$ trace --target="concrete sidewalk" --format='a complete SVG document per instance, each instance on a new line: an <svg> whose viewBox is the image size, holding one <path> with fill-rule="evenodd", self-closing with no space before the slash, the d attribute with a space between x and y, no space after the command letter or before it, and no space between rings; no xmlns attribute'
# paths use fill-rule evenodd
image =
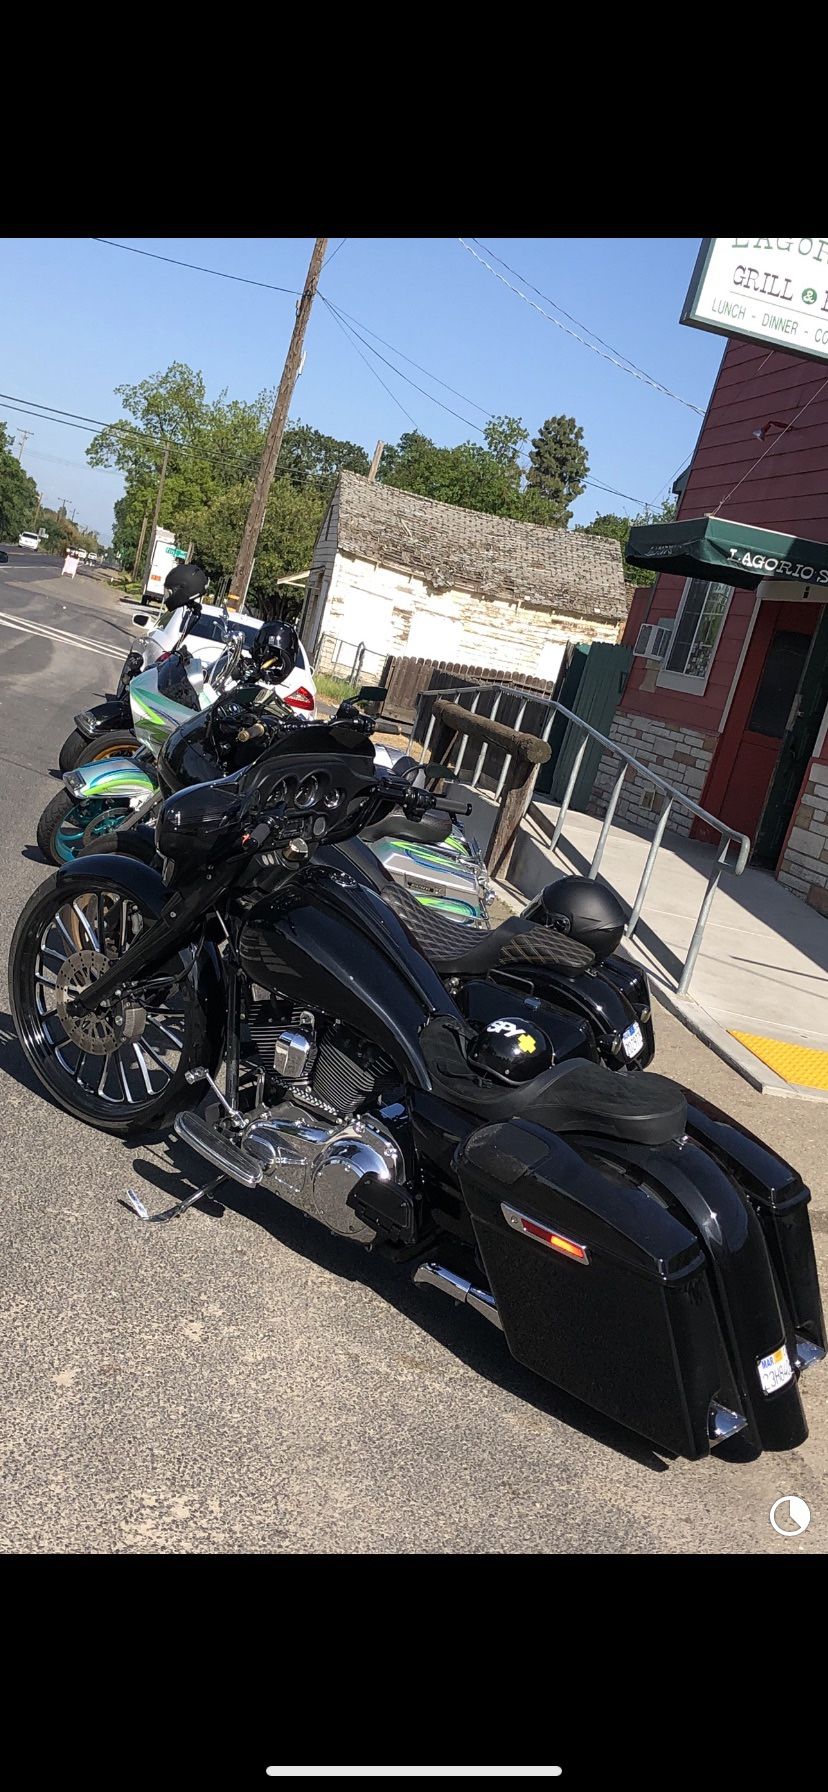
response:
<svg viewBox="0 0 828 1792"><path fill-rule="evenodd" d="M764 1092L828 1101L828 1092L786 1082L730 1034L735 1030L828 1053L828 922L784 888L769 873L748 869L739 878L724 872L714 900L687 998L675 992L716 855L714 849L672 834L658 854L635 940L624 945L629 955L647 967L655 996L753 1085ZM509 890L524 899L559 875L587 873L601 828L601 820L571 811L554 855L549 845L559 808L542 800L532 804L521 830ZM653 836L644 831L612 826L600 873L631 909ZM467 792L474 808L470 824L485 847L493 822L496 806L480 792Z"/></svg>

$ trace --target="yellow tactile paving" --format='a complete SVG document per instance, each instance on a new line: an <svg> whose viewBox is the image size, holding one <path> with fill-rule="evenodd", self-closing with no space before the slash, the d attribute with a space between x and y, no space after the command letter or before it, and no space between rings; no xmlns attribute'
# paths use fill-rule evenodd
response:
<svg viewBox="0 0 828 1792"><path fill-rule="evenodd" d="M788 1084L828 1091L828 1052L758 1035L730 1030L732 1037L741 1043Z"/></svg>

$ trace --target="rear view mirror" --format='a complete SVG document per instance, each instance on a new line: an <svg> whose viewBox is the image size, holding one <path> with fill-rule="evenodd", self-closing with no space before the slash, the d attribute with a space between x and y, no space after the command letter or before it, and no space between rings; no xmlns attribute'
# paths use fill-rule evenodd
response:
<svg viewBox="0 0 828 1792"><path fill-rule="evenodd" d="M9 558L8 553L4 550L0 549L0 563L7 563Z"/></svg>
<svg viewBox="0 0 828 1792"><path fill-rule="evenodd" d="M145 628L149 626L152 620L149 614L145 612L137 612L133 614L132 621L135 626L141 628Z"/></svg>
<svg viewBox="0 0 828 1792"><path fill-rule="evenodd" d="M357 693L356 697L353 701L364 704L382 704L388 696L388 690L384 687L363 686Z"/></svg>

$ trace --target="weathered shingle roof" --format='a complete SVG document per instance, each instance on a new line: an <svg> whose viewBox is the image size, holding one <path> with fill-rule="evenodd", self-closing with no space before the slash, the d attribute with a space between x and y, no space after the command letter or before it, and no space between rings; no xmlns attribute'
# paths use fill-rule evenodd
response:
<svg viewBox="0 0 828 1792"><path fill-rule="evenodd" d="M548 607L558 613L614 621L627 617L629 595L625 587L619 542L572 530L523 523L439 502L375 482L349 471L342 471L339 482L338 547L342 552L416 574L438 589L455 589Z"/></svg>

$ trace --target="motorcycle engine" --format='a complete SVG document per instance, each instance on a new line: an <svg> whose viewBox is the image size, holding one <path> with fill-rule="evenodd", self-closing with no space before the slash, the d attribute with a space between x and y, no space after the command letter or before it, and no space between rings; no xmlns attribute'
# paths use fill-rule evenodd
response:
<svg viewBox="0 0 828 1792"><path fill-rule="evenodd" d="M399 1141L378 1113L366 1111L365 1102L395 1080L394 1066L380 1051L337 1021L321 1023L318 1040L314 1014L298 1009L281 1018L268 1000L250 1004L243 1032L243 1060L264 1075L264 1099L248 1116L237 1143L263 1166L263 1184L337 1233L365 1244L382 1239L410 1242L414 1231L413 1203L406 1189L404 1156Z"/></svg>

